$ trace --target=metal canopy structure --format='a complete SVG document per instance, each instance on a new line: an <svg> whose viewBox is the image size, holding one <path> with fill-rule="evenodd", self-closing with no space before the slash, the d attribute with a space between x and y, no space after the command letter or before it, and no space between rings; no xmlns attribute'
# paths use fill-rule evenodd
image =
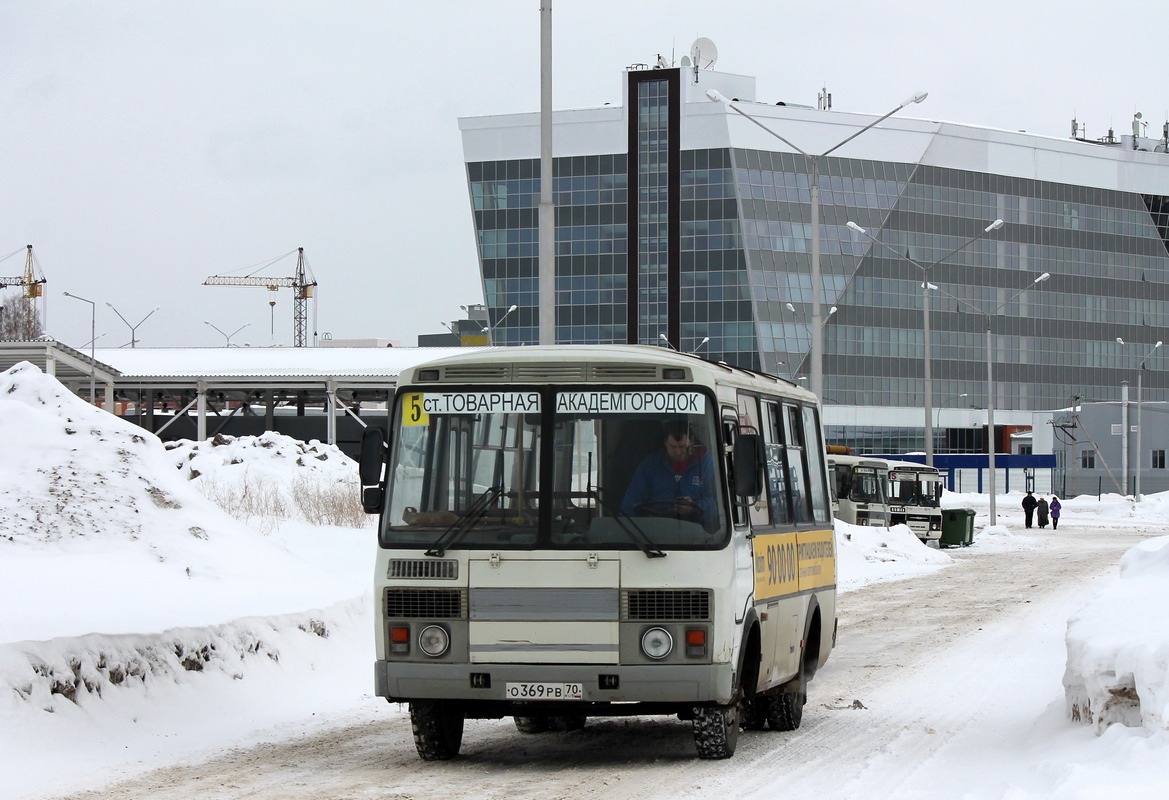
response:
<svg viewBox="0 0 1169 800"><path fill-rule="evenodd" d="M87 354L50 339L27 341L0 341L0 370L5 371L22 362L30 362L47 374L52 375L76 393L83 384L86 388L92 372L96 381L107 385L113 384L118 374L116 370L93 359Z"/></svg>
<svg viewBox="0 0 1169 800"><path fill-rule="evenodd" d="M252 419L248 430L259 432L287 427L291 417L314 418L319 434L311 424L296 429L313 430L311 436L338 445L338 420L349 418L363 428L362 403L375 414L385 415L401 369L444 356L467 352L467 348L182 348L97 349L94 358L49 338L37 341L0 341L0 367L5 370L27 360L80 396L87 396L91 370L107 410L118 411L123 404L136 410L121 416L167 438L207 438L225 429L233 418L238 429L239 415Z"/></svg>

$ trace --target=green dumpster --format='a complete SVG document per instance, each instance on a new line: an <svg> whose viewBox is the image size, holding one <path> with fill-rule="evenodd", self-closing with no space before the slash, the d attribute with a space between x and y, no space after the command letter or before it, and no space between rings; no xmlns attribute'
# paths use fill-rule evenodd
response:
<svg viewBox="0 0 1169 800"><path fill-rule="evenodd" d="M957 546L967 546L972 544L975 512L973 509L963 508L961 509L945 509L942 513L942 530L939 542L939 547Z"/></svg>

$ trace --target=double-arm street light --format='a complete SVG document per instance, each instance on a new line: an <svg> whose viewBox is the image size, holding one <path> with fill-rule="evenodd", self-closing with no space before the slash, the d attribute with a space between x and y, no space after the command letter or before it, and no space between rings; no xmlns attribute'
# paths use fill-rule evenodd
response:
<svg viewBox="0 0 1169 800"><path fill-rule="evenodd" d="M497 319L495 323L482 328L482 333L487 335L489 345L493 344L493 331L501 324L504 319L519 307L513 303L504 314Z"/></svg>
<svg viewBox="0 0 1169 800"><path fill-rule="evenodd" d="M1142 379L1146 361L1162 346L1163 342L1159 340L1151 348L1142 359L1138 366L1137 403L1137 434L1136 441L1137 463L1135 474L1134 499L1136 503L1141 501L1141 472L1142 466L1141 443L1142 383ZM1121 337L1117 337L1116 341L1122 345L1127 346ZM1125 434L1127 439L1127 430Z"/></svg>
<svg viewBox="0 0 1169 800"><path fill-rule="evenodd" d="M91 339L89 343L90 347L91 360L90 369L90 401L91 405L96 404L95 377L95 343L97 337L95 333L96 305L94 301L67 292L63 292L64 296L72 298L87 303L91 306Z"/></svg>
<svg viewBox="0 0 1169 800"><path fill-rule="evenodd" d="M934 439L932 405L931 348L931 332L929 318L930 305L929 290L938 288L929 282L930 270L994 231L1001 229L1004 225L1003 219L996 219L977 234L932 263L924 265L895 249L852 221L847 222L847 227L866 236L898 257L917 267L923 273L923 359L925 439L926 465L933 466L934 461Z"/></svg>
<svg viewBox="0 0 1169 800"><path fill-rule="evenodd" d="M161 308L157 306L149 312L136 324L131 324L111 303L107 302L106 305L112 309L117 315L129 328L131 332L131 340L129 343L132 349L136 347L136 330L152 315Z"/></svg>
<svg viewBox="0 0 1169 800"><path fill-rule="evenodd" d="M212 328L225 337L225 347L231 347L231 338L250 325L251 323L246 323L229 334L219 328L209 321L205 320L204 323Z"/></svg>
<svg viewBox="0 0 1169 800"><path fill-rule="evenodd" d="M811 205L811 267L812 301L811 340L809 353L811 381L810 389L817 397L822 399L823 389L823 374L821 308L820 219L820 191L819 180L820 160L887 119L911 103L920 103L926 99L928 92L919 92L904 101L887 113L857 130L837 144L818 154L810 154L744 111L713 88L706 93L710 101L722 103L811 161L810 201Z"/></svg>
<svg viewBox="0 0 1169 800"><path fill-rule="evenodd" d="M983 310L939 287L932 287L976 313L983 315L985 319L987 350L987 442L989 481L989 511L990 525L996 525L996 484L994 406L992 318L1000 311L1027 291L1050 277L1050 273L1044 272L1029 284L1018 290L1010 297L989 312Z"/></svg>
<svg viewBox="0 0 1169 800"><path fill-rule="evenodd" d="M786 302L785 305L790 312L799 319L810 332L811 326L806 317L790 302ZM832 315L836 313L838 309L836 305L832 305L820 324L820 328L824 327ZM794 365L793 369L789 371L789 379L794 379Z"/></svg>

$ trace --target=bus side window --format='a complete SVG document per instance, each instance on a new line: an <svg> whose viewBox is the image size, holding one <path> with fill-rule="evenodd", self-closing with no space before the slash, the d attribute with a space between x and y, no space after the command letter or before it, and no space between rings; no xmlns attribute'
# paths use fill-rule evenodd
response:
<svg viewBox="0 0 1169 800"><path fill-rule="evenodd" d="M797 523L809 522L811 517L807 487L808 483L805 456L806 450L804 443L802 418L798 407L786 403L783 407L784 428L788 474L788 483L794 519Z"/></svg>
<svg viewBox="0 0 1169 800"><path fill-rule="evenodd" d="M764 401L762 426L765 446L768 498L772 525L788 525L791 521L782 438L782 427L779 415L779 407L775 402Z"/></svg>
<svg viewBox="0 0 1169 800"><path fill-rule="evenodd" d="M815 407L805 405L802 409L804 426L805 454L808 459L809 481L809 494L813 511L813 519L817 522L828 522L831 518L831 502L826 485L824 447L821 435L821 426Z"/></svg>
<svg viewBox="0 0 1169 800"><path fill-rule="evenodd" d="M738 427L737 420L733 416L724 417L722 421L725 447L724 462L728 485L731 489L731 501L730 506L732 521L735 526L743 525L746 517L742 498L735 495L733 491L735 484L735 474L733 460L733 449ZM735 413L731 411L726 413Z"/></svg>

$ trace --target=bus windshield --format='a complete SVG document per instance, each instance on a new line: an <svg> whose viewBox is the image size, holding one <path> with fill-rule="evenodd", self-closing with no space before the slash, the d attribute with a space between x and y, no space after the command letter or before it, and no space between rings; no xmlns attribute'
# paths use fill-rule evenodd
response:
<svg viewBox="0 0 1169 800"><path fill-rule="evenodd" d="M890 493L889 502L903 505L930 508L937 507L939 503L939 495L940 479L936 476L902 471L890 473Z"/></svg>
<svg viewBox="0 0 1169 800"><path fill-rule="evenodd" d="M567 549L640 549L657 555L666 549L711 549L725 546L727 534L724 466L718 452L714 402L696 389L563 387L535 388L445 388L407 389L399 395L388 476L388 508L381 537L385 547L421 547L438 553L446 547L512 549L554 548Z"/></svg>

